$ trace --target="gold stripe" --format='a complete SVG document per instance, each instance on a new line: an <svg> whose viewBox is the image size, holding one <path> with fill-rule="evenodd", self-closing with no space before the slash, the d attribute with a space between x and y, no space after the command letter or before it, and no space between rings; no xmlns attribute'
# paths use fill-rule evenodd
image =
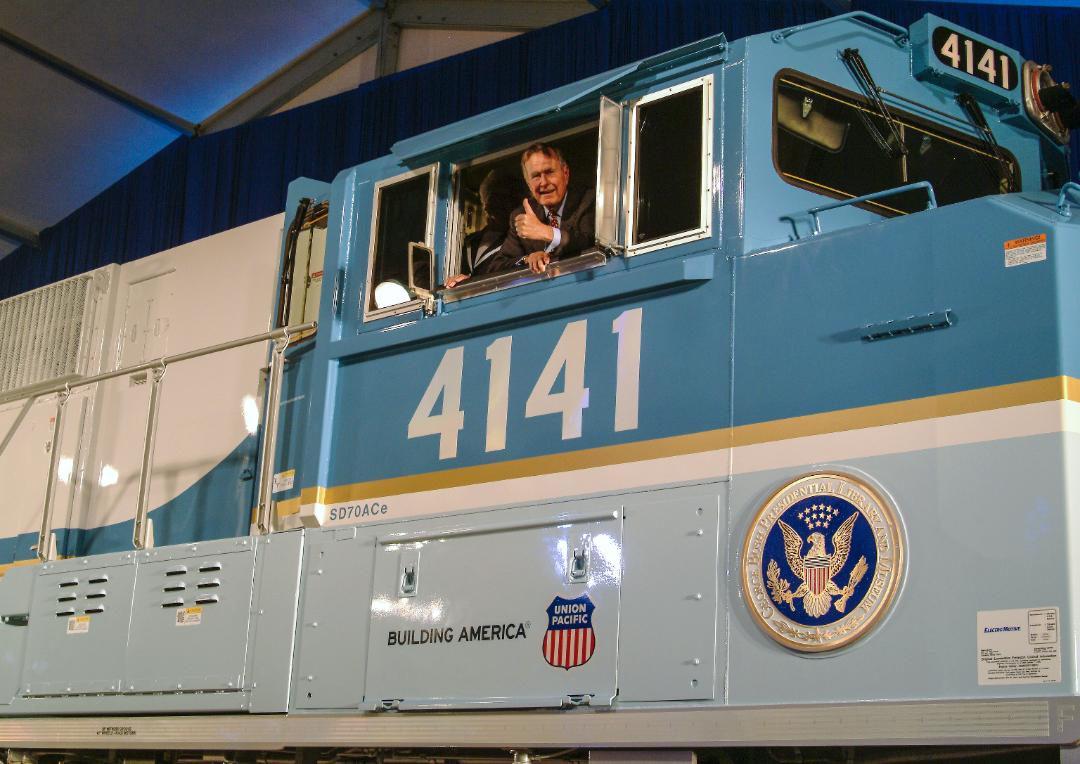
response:
<svg viewBox="0 0 1080 764"><path fill-rule="evenodd" d="M282 517L299 513L300 509L301 501L300 497L295 497L290 499L273 501L273 505L274 511L278 517ZM250 523L254 526L258 521L259 508L257 505L251 509L251 518Z"/></svg>
<svg viewBox="0 0 1080 764"><path fill-rule="evenodd" d="M41 561L36 558L24 560L19 560L6 564L0 564L0 576L4 575L12 568L40 564ZM69 559L64 556L59 556L57 560Z"/></svg>
<svg viewBox="0 0 1080 764"><path fill-rule="evenodd" d="M282 500L275 502L277 516L282 517L292 515L299 513L301 501L299 496L286 500Z"/></svg>
<svg viewBox="0 0 1080 764"><path fill-rule="evenodd" d="M1080 379L1061 376L974 390L829 412L665 438L420 474L330 487L311 487L303 489L300 500L303 504L329 504L462 486L661 458L787 440L795 438L912 422L1058 400L1080 401Z"/></svg>
<svg viewBox="0 0 1080 764"><path fill-rule="evenodd" d="M1080 381L1070 377L1055 377L982 389L811 415L742 426L734 428L733 446L744 446L815 435L911 422L1057 400L1080 400Z"/></svg>

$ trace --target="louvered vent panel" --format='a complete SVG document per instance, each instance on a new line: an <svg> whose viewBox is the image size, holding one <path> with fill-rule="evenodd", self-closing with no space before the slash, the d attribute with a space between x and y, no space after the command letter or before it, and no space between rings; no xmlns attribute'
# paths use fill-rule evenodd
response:
<svg viewBox="0 0 1080 764"><path fill-rule="evenodd" d="M85 333L88 328L87 309L94 283L91 276L81 276L0 301L0 395L66 376L85 373Z"/></svg>

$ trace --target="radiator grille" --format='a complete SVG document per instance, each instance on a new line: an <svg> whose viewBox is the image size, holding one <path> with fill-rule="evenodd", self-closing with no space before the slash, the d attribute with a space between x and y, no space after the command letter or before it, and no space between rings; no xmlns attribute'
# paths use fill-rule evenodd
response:
<svg viewBox="0 0 1080 764"><path fill-rule="evenodd" d="M86 275L73 278L7 299L0 302L0 395L67 376L85 373L87 350L84 346L91 328L88 316L88 305L93 298L94 276Z"/></svg>

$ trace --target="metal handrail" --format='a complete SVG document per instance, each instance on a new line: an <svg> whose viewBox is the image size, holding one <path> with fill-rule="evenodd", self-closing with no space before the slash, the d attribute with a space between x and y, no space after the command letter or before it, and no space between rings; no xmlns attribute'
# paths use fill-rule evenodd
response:
<svg viewBox="0 0 1080 764"><path fill-rule="evenodd" d="M264 416L264 432L259 457L261 465L259 487L258 529L263 533L268 532L271 506L271 491L278 410L280 403L280 380L284 364L284 352L290 337L317 328L317 322L308 322L168 356L96 375L33 391L34 398L57 393L57 407L53 427L53 438L46 494L37 546L37 556L42 561L48 561L52 555L51 539L56 477L58 469L63 411L72 390L147 370L152 370L152 384L145 436L138 504L133 532L133 544L137 550L146 547L149 526L147 520L149 511L150 477L160 404L160 384L169 365L248 345L271 340L275 342L271 359Z"/></svg>
<svg viewBox="0 0 1080 764"><path fill-rule="evenodd" d="M895 195L921 189L926 191L928 199L926 210L934 209L938 206L934 190L930 181L920 181L914 183L810 208L806 210L788 214L780 217L780 219L790 221L795 228L795 218L807 215L811 216L813 223L812 236L821 234L820 213ZM798 233L796 226L796 238Z"/></svg>
<svg viewBox="0 0 1080 764"><path fill-rule="evenodd" d="M1057 201L1057 212L1066 218L1071 218L1071 208L1072 202L1069 201L1068 196L1069 192L1076 192L1080 200L1080 183L1070 181L1062 186Z"/></svg>
<svg viewBox="0 0 1080 764"><path fill-rule="evenodd" d="M822 26L849 19L859 21L872 28L876 27L880 31L890 33L896 43L901 44L908 39L908 29L901 26L885 20L865 11L854 11L802 25L791 27L772 33L772 40L777 43L781 42L794 34Z"/></svg>

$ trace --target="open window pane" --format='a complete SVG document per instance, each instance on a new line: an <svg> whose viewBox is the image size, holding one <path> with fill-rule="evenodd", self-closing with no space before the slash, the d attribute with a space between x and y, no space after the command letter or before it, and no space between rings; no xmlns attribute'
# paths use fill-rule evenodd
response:
<svg viewBox="0 0 1080 764"><path fill-rule="evenodd" d="M618 243L620 206L622 135L623 109L620 104L602 96L600 106L599 147L596 194L596 236L598 244L605 247L613 247Z"/></svg>
<svg viewBox="0 0 1080 764"><path fill-rule="evenodd" d="M702 219L703 85L637 106L636 110L634 227L631 244L637 244L700 228Z"/></svg>
<svg viewBox="0 0 1080 764"><path fill-rule="evenodd" d="M431 173L425 173L405 180L383 186L377 192L377 211L371 282L366 309L372 311L410 301L404 288L408 285L408 250L410 242L427 242ZM383 284L394 288L381 288Z"/></svg>

